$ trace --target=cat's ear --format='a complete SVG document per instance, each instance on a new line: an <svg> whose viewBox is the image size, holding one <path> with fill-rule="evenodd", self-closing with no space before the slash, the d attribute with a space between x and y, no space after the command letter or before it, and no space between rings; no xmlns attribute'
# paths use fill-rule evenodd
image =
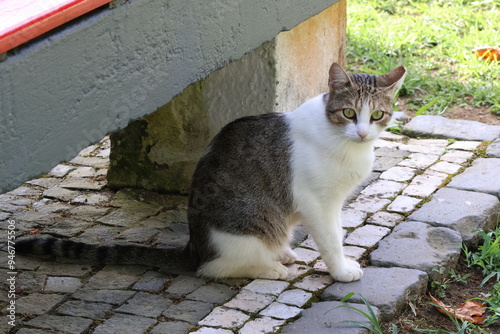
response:
<svg viewBox="0 0 500 334"><path fill-rule="evenodd" d="M400 89L403 84L404 78L406 73L406 69L403 66L399 66L386 74L379 77L379 86L386 87L387 91L390 95L395 96L396 92Z"/></svg>
<svg viewBox="0 0 500 334"><path fill-rule="evenodd" d="M328 85L330 89L330 90L335 89L339 87L343 87L347 86L352 85L352 83L348 75L340 65L334 62L331 66L329 72L329 78Z"/></svg>

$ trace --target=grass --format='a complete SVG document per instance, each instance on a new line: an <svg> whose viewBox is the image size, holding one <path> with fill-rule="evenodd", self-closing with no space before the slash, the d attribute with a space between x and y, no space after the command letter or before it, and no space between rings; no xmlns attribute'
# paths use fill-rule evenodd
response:
<svg viewBox="0 0 500 334"><path fill-rule="evenodd" d="M478 266L480 267L485 278L481 284L483 285L492 278L496 278L496 281L500 281L500 229L488 232L480 231L480 235L484 241L482 245L478 247L478 252L470 252L464 244L463 251L465 255L468 266Z"/></svg>
<svg viewBox="0 0 500 334"><path fill-rule="evenodd" d="M497 46L499 42L498 35L498 22L500 22L500 0L437 0L433 1L415 0L349 0L348 5L347 52L348 68L368 73L381 74L401 64L407 68L408 73L400 95L408 97L407 105L410 110L416 113L441 115L453 108L467 105L488 107L490 112L500 114L500 62L488 62L480 59L470 50L483 46Z"/></svg>

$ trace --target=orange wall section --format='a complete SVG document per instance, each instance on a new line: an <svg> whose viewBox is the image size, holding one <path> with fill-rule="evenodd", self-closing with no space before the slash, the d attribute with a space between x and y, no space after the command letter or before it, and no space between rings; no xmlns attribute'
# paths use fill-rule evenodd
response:
<svg viewBox="0 0 500 334"><path fill-rule="evenodd" d="M0 54L4 53L59 26L112 1L113 0L2 0L0 3Z"/></svg>

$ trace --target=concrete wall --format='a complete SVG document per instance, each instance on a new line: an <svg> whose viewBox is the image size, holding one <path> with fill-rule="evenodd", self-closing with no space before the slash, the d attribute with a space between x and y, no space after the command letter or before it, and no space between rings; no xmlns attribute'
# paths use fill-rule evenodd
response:
<svg viewBox="0 0 500 334"><path fill-rule="evenodd" d="M196 163L209 142L222 127L236 118L272 112L287 112L296 108L306 100L327 90L328 70L333 61L343 63L345 59L345 1L343 0L298 25L289 31L280 33L274 39L210 75L205 79L190 86L170 102L150 115L130 123L126 128L111 135L111 162L108 174L108 185L112 187L137 187L169 193L188 193Z"/></svg>
<svg viewBox="0 0 500 334"><path fill-rule="evenodd" d="M240 0L170 0L132 0L114 9L101 11L25 47L20 48L0 64L0 192L4 192L37 175L48 171L59 162L69 160L90 143L98 141L106 134L126 126L130 120L149 114L165 104L190 84L202 79L215 70L240 57L275 37L281 30L288 30L333 4L337 0L279 0L275 1L259 0L250 1Z"/></svg>

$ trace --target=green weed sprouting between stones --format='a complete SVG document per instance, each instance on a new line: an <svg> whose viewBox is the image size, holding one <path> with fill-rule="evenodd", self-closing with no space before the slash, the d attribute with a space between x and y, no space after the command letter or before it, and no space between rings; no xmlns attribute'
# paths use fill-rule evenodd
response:
<svg viewBox="0 0 500 334"><path fill-rule="evenodd" d="M467 279L471 274L461 275L456 273L454 269L447 269L443 267L437 269L434 268L433 271L438 273L441 278L440 280L433 280L431 283L431 288L434 289L436 295L440 297L444 297L446 295L446 291L449 285L449 284L458 282L462 283L467 284Z"/></svg>
<svg viewBox="0 0 500 334"><path fill-rule="evenodd" d="M369 320L371 326L369 326L364 323L356 321L341 321L344 323L350 323L360 327L366 329L372 333L377 334L384 334L383 329L382 331L381 325L373 309L365 297L360 294L358 294L367 308L367 313L355 307L348 305L342 305L337 307L349 308L359 313ZM349 293L339 301L343 302L347 302L355 293ZM393 323L392 325L392 334L398 334L397 328Z"/></svg>
<svg viewBox="0 0 500 334"><path fill-rule="evenodd" d="M461 247L465 255L465 259L469 267L478 266L482 269L482 275L485 277L481 284L483 285L492 278L496 277L496 281L500 281L500 228L489 232L479 231L480 236L484 241L482 245L478 247L478 252L470 252L465 244Z"/></svg>
<svg viewBox="0 0 500 334"><path fill-rule="evenodd" d="M408 70L404 85L399 94L409 96L407 103L409 109L420 114L444 114L451 108L464 105L477 106L486 106L491 112L500 114L500 63L483 61L470 51L477 47L498 45L498 22L500 22L500 0L348 0L347 53L348 66L350 70L357 70L375 74L382 74L402 63Z"/></svg>

